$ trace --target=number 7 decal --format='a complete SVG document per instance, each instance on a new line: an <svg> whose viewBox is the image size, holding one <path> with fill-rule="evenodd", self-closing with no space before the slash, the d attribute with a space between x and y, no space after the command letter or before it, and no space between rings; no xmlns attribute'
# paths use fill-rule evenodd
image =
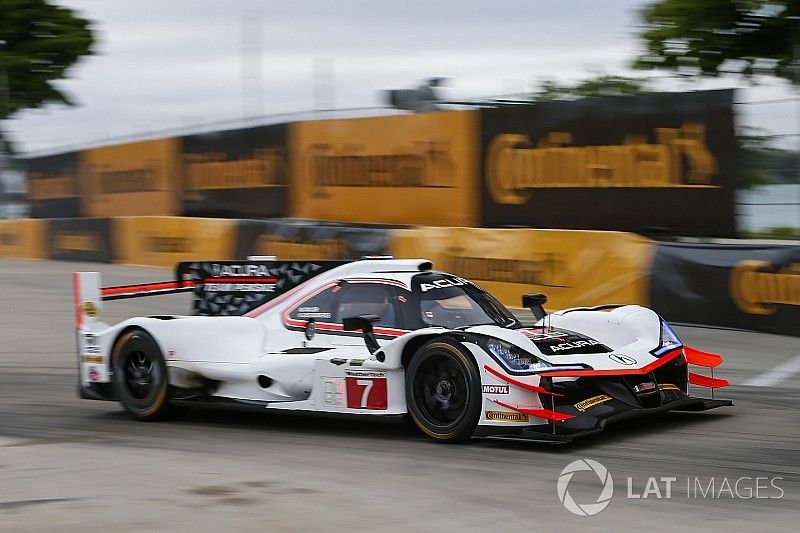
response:
<svg viewBox="0 0 800 533"><path fill-rule="evenodd" d="M355 377L348 376L346 379L347 403L348 408L361 409L368 409L383 410L387 409L387 381L386 377L373 377L369 378Z"/></svg>

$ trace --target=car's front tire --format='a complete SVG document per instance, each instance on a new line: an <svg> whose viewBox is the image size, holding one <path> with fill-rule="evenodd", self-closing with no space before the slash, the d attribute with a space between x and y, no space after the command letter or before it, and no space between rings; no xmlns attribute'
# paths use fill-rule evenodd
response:
<svg viewBox="0 0 800 533"><path fill-rule="evenodd" d="M164 419L172 413L168 395L168 381L166 364L158 344L147 332L136 328L124 334L117 342L113 351L112 360L114 371L114 384L117 397L126 411L138 420L148 421Z"/></svg>
<svg viewBox="0 0 800 533"><path fill-rule="evenodd" d="M439 338L428 342L415 353L406 368L406 395L408 411L416 426L424 433L435 440L449 443L467 441L474 432L480 417L482 406L482 399L480 377L476 363L470 354L456 342L449 339Z"/></svg>

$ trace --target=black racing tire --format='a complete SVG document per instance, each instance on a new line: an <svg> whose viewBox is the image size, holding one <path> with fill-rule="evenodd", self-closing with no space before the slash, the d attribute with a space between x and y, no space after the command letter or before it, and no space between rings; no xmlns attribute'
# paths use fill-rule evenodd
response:
<svg viewBox="0 0 800 533"><path fill-rule="evenodd" d="M112 355L112 363L114 371L114 386L117 397L124 408L133 418L143 421L153 421L168 418L173 412L169 399L168 375L165 360L158 345L151 335L140 329L135 329L125 333L116 343Z"/></svg>
<svg viewBox="0 0 800 533"><path fill-rule="evenodd" d="M436 441L450 443L463 442L470 439L476 428L482 411L482 399L480 375L474 358L455 341L445 338L436 338L423 345L413 356L406 369L406 398L408 410L414 424L425 434Z"/></svg>

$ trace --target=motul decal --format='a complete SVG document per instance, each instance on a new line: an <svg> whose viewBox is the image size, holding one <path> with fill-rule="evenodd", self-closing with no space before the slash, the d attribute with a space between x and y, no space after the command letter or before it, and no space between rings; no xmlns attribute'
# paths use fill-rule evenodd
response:
<svg viewBox="0 0 800 533"><path fill-rule="evenodd" d="M486 394L509 394L509 385L501 385L503 384L498 385L484 384L482 387L482 392Z"/></svg>

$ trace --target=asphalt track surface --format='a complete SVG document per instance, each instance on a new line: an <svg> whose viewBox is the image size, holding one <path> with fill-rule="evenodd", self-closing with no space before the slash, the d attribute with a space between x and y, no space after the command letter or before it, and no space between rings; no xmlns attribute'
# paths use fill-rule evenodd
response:
<svg viewBox="0 0 800 533"><path fill-rule="evenodd" d="M408 426L205 408L191 409L173 422L142 423L129 420L116 404L77 399L70 272L77 269L102 271L105 285L170 279L165 270L108 265L0 260L0 531L123 531L244 530L279 531L380 530L384 531L449 530L604 531L795 531L800 513L800 374L796 374L800 339L743 332L687 327L677 328L686 343L727 356L717 374L735 383L723 396L734 399L735 407L703 413L669 414L653 419L609 427L605 434L564 447L481 441L460 445L443 445L428 441ZM565 465L583 457L601 462L614 479L614 495L606 509L591 518L568 513L556 495L557 480ZM170 296L107 303L106 320L112 322L140 314L187 312L188 296ZM600 494L601 482L591 471L574 475L568 490L578 503L593 503ZM643 495L650 476L656 477L661 498L651 489L648 498L628 498L627 493ZM765 386L737 386L772 371ZM673 478L669 500L661 478Z"/></svg>

